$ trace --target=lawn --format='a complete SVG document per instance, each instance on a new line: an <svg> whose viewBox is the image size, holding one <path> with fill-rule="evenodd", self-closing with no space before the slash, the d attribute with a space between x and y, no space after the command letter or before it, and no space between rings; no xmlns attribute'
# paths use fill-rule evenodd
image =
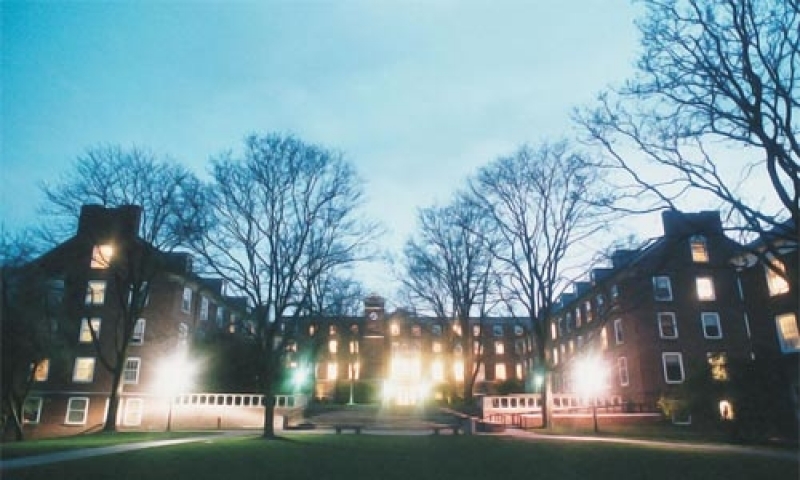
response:
<svg viewBox="0 0 800 480"><path fill-rule="evenodd" d="M141 442L191 437L196 437L198 433L186 432L173 432L169 433L159 432L119 432L115 433L99 433L76 436L29 441L0 443L0 459L11 459L25 456L36 455L83 448L95 448L135 442Z"/></svg>
<svg viewBox="0 0 800 480"><path fill-rule="evenodd" d="M728 453L707 453L700 451L672 451L625 445L516 440L498 436L420 436L320 435L293 435L278 441L266 441L252 437L220 438L197 443L178 445L4 472L3 479L146 479L263 479L432 480L501 478L505 480L524 479L637 479L728 480L760 478L797 480L799 464L795 461Z"/></svg>

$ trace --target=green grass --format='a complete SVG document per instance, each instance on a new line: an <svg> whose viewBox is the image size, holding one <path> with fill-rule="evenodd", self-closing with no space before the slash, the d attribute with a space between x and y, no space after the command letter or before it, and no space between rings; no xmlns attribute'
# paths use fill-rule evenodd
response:
<svg viewBox="0 0 800 480"><path fill-rule="evenodd" d="M729 453L708 453L700 451L681 451L589 442L538 441L518 440L500 436L397 436L296 434L279 441L267 441L252 437L219 438L198 443L170 446L10 471L5 479L143 479L263 479L432 480L500 478L505 480L526 479L637 479L730 480L760 478L797 480L798 462L790 460Z"/></svg>
<svg viewBox="0 0 800 480"><path fill-rule="evenodd" d="M199 434L188 432L175 432L171 433L155 432L120 432L116 433L99 433L68 437L19 442L9 442L0 444L0 459L10 459L76 449L103 447L129 443L179 438L194 437Z"/></svg>

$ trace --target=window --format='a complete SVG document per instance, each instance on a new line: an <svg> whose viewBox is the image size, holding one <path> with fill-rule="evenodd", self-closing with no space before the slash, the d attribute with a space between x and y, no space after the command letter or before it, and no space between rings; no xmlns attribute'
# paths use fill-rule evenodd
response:
<svg viewBox="0 0 800 480"><path fill-rule="evenodd" d="M42 406L43 402L41 397L30 397L25 399L22 409L22 419L24 424L37 424L40 422Z"/></svg>
<svg viewBox="0 0 800 480"><path fill-rule="evenodd" d="M200 309L200 319L203 321L207 321L209 317L209 300L205 296L201 296Z"/></svg>
<svg viewBox="0 0 800 480"><path fill-rule="evenodd" d="M355 340L351 340L349 343L349 350L351 354L355 354L359 353L359 342Z"/></svg>
<svg viewBox="0 0 800 480"><path fill-rule="evenodd" d="M554 322L552 323L551 324L551 339L553 340L557 339L557 326L555 322Z"/></svg>
<svg viewBox="0 0 800 480"><path fill-rule="evenodd" d="M481 342L479 341L474 341L473 344L473 354L475 355L479 355L481 352Z"/></svg>
<svg viewBox="0 0 800 480"><path fill-rule="evenodd" d="M477 337L481 335L481 329L480 325L473 325L472 329L472 333L474 337Z"/></svg>
<svg viewBox="0 0 800 480"><path fill-rule="evenodd" d="M216 311L216 324L218 328L222 328L224 325L224 308L222 305L218 305Z"/></svg>
<svg viewBox="0 0 800 480"><path fill-rule="evenodd" d="M337 326L333 324L332 324L330 325L329 326L329 336L332 336L337 335L338 331L337 330Z"/></svg>
<svg viewBox="0 0 800 480"><path fill-rule="evenodd" d="M432 379L436 382L441 382L445 381L444 374L444 365L441 360L437 360L432 363L431 368L431 375Z"/></svg>
<svg viewBox="0 0 800 480"><path fill-rule="evenodd" d="M338 375L338 364L335 362L331 362L327 364L327 379L329 380L333 380L337 379Z"/></svg>
<svg viewBox="0 0 800 480"><path fill-rule="evenodd" d="M505 351L505 347L504 342L500 341L496 341L494 345L496 355L504 355Z"/></svg>
<svg viewBox="0 0 800 480"><path fill-rule="evenodd" d="M592 321L593 319L593 314L591 302L587 300L585 303L585 311L586 319L587 323Z"/></svg>
<svg viewBox="0 0 800 480"><path fill-rule="evenodd" d="M702 327L705 338L712 339L717 339L722 338L722 334L719 314L715 312L703 312L701 315Z"/></svg>
<svg viewBox="0 0 800 480"><path fill-rule="evenodd" d="M144 339L146 324L146 320L143 318L139 318L136 322L131 337L131 345L141 345L144 343Z"/></svg>
<svg viewBox="0 0 800 480"><path fill-rule="evenodd" d="M601 345L603 350L607 350L609 345L608 340L607 327L604 326L601 331Z"/></svg>
<svg viewBox="0 0 800 480"><path fill-rule="evenodd" d="M85 397L74 397L69 398L65 422L68 425L82 425L86 423L89 404L89 399Z"/></svg>
<svg viewBox="0 0 800 480"><path fill-rule="evenodd" d="M678 339L678 332L676 318L675 314L671 312L658 312L657 317L660 337L664 339Z"/></svg>
<svg viewBox="0 0 800 480"><path fill-rule="evenodd" d="M465 373L464 371L465 367L462 360L458 360L453 363L453 376L456 382L463 382L465 377Z"/></svg>
<svg viewBox="0 0 800 480"><path fill-rule="evenodd" d="M91 265L90 265L92 269L106 269L110 266L110 261L113 255L113 246L109 244L102 245L95 245L92 252Z"/></svg>
<svg viewBox="0 0 800 480"><path fill-rule="evenodd" d="M462 336L462 328L460 324L458 323L454 323L452 327L453 333L457 336Z"/></svg>
<svg viewBox="0 0 800 480"><path fill-rule="evenodd" d="M672 295L671 282L669 276L655 276L652 278L654 293L654 299L657 301L670 301L673 299Z"/></svg>
<svg viewBox="0 0 800 480"><path fill-rule="evenodd" d="M81 321L81 325L80 329L79 340L80 343L91 343L93 340L92 331L94 331L94 335L99 339L101 322L101 318L90 318L92 319L83 318Z"/></svg>
<svg viewBox="0 0 800 480"><path fill-rule="evenodd" d="M522 336L524 333L524 328L520 325L514 325L514 328L513 326L515 336Z"/></svg>
<svg viewBox="0 0 800 480"><path fill-rule="evenodd" d="M141 362L141 358L131 357L126 360L125 365L123 371L123 384L137 384L139 380L139 374Z"/></svg>
<svg viewBox="0 0 800 480"><path fill-rule="evenodd" d="M776 316L776 320L777 334L782 353L787 353L800 351L800 334L798 331L797 319L794 313L789 313Z"/></svg>
<svg viewBox="0 0 800 480"><path fill-rule="evenodd" d="M106 286L106 282L101 280L93 280L88 282L86 295L85 302L86 305L103 305L104 303Z"/></svg>
<svg viewBox="0 0 800 480"><path fill-rule="evenodd" d="M516 377L518 380L522 380L523 378L524 373L523 368L523 364L521 363L517 363L516 366L515 371Z"/></svg>
<svg viewBox="0 0 800 480"><path fill-rule="evenodd" d="M186 346L188 342L189 332L189 326L185 322L181 322L178 326L178 338L177 338L179 346Z"/></svg>
<svg viewBox="0 0 800 480"><path fill-rule="evenodd" d="M50 360L47 358L41 360L35 364L35 369L33 375L33 380L36 382L44 382L48 380L49 374Z"/></svg>
<svg viewBox="0 0 800 480"><path fill-rule="evenodd" d="M618 357L618 367L619 381L621 386L629 386L629 378L627 358L625 357Z"/></svg>
<svg viewBox="0 0 800 480"><path fill-rule="evenodd" d="M436 324L431 327L431 331L434 336L441 336L442 334L442 326L438 324Z"/></svg>
<svg viewBox="0 0 800 480"><path fill-rule="evenodd" d="M682 383L684 380L684 371L681 353L662 353L662 359L665 381L669 384L673 384Z"/></svg>
<svg viewBox="0 0 800 480"><path fill-rule="evenodd" d="M506 380L507 378L506 365L502 363L499 363L495 365L495 380Z"/></svg>
<svg viewBox="0 0 800 480"><path fill-rule="evenodd" d="M716 381L725 381L729 379L727 364L727 354L724 352L707 352L707 358L710 370L711 378Z"/></svg>
<svg viewBox="0 0 800 480"><path fill-rule="evenodd" d="M504 334L504 330L503 325L498 324L494 324L493 327L493 335L496 337L502 337Z"/></svg>
<svg viewBox="0 0 800 480"><path fill-rule="evenodd" d="M575 327L578 328L582 325L582 318L581 311L580 307L579 307L575 309Z"/></svg>
<svg viewBox="0 0 800 480"><path fill-rule="evenodd" d="M616 284L615 284L611 286L611 295L612 299L618 299L619 295L619 286Z"/></svg>
<svg viewBox="0 0 800 480"><path fill-rule="evenodd" d="M775 296L787 293L789 292L789 284L785 277L786 273L785 265L780 261L776 259L771 259L770 262L771 266L766 266L766 278L770 296Z"/></svg>
<svg viewBox="0 0 800 480"><path fill-rule="evenodd" d="M624 341L624 337L622 319L614 319L614 326L615 344L622 344Z"/></svg>
<svg viewBox="0 0 800 480"><path fill-rule="evenodd" d="M73 382L80 383L89 383L93 381L93 376L95 364L95 357L78 357L75 361L73 373Z"/></svg>
<svg viewBox="0 0 800 480"><path fill-rule="evenodd" d="M420 337L422 332L421 326L417 324L416 324L412 326L412 335L415 337Z"/></svg>
<svg viewBox="0 0 800 480"><path fill-rule="evenodd" d="M441 353L442 351L442 343L437 341L434 341L432 344L432 349L433 353Z"/></svg>
<svg viewBox="0 0 800 480"><path fill-rule="evenodd" d="M690 244L691 254L693 262L698 263L707 263L709 259L706 238L702 236L692 236L690 239Z"/></svg>
<svg viewBox="0 0 800 480"><path fill-rule="evenodd" d="M354 323L350 325L350 332L354 335L358 335L359 333L359 326L356 324Z"/></svg>
<svg viewBox="0 0 800 480"><path fill-rule="evenodd" d="M188 287L184 287L182 296L181 311L185 313L191 313L192 297L193 293L191 288L187 286Z"/></svg>
<svg viewBox="0 0 800 480"><path fill-rule="evenodd" d="M398 324L394 323L393 322L390 326L390 332L392 336L398 336L400 333L400 329Z"/></svg>
<svg viewBox="0 0 800 480"><path fill-rule="evenodd" d="M553 365L558 365L559 361L559 356L558 349L554 347L552 350L552 353Z"/></svg>
<svg viewBox="0 0 800 480"><path fill-rule="evenodd" d="M710 301L715 299L715 295L713 281L711 277L696 277L696 288L697 292L698 300L703 301Z"/></svg>
<svg viewBox="0 0 800 480"><path fill-rule="evenodd" d="M123 424L126 426L137 426L141 424L143 408L143 400L139 398L130 398L125 403L125 408L123 418Z"/></svg>
<svg viewBox="0 0 800 480"><path fill-rule="evenodd" d="M338 348L338 344L337 340L330 340L328 343L328 347L329 353L333 354L337 353Z"/></svg>

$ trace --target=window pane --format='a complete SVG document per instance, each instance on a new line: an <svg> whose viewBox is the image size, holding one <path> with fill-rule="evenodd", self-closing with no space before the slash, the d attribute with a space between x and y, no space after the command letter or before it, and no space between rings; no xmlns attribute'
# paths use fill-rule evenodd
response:
<svg viewBox="0 0 800 480"><path fill-rule="evenodd" d="M70 398L68 403L66 421L67 424L84 424L86 421L86 415L88 410L89 402L88 398Z"/></svg>
<svg viewBox="0 0 800 480"><path fill-rule="evenodd" d="M786 353L800 351L800 333L798 329L796 314L788 313L776 317L777 331L778 337L782 352Z"/></svg>
<svg viewBox="0 0 800 480"><path fill-rule="evenodd" d="M80 331L79 338L80 343L90 343L93 341L92 332L93 330L95 335L99 340L101 322L101 318L91 318L91 320L83 318L81 322L81 327Z"/></svg>
<svg viewBox="0 0 800 480"><path fill-rule="evenodd" d="M711 376L713 380L720 381L724 381L728 380L727 359L727 354L724 352L709 352L707 355Z"/></svg>
<svg viewBox="0 0 800 480"><path fill-rule="evenodd" d="M91 269L105 269L109 267L110 261L113 255L113 246L109 244L103 245L95 245L93 249L91 263Z"/></svg>
<svg viewBox="0 0 800 480"><path fill-rule="evenodd" d="M191 311L192 295L192 291L190 287L184 287L182 298L181 310L187 313Z"/></svg>
<svg viewBox="0 0 800 480"><path fill-rule="evenodd" d="M672 295L670 278L666 276L656 276L651 280L653 281L654 295L654 299L660 301L672 301Z"/></svg>
<svg viewBox="0 0 800 480"><path fill-rule="evenodd" d="M684 375L682 361L682 355L679 353L664 353L662 356L664 370L665 380L668 383L682 383L684 379Z"/></svg>
<svg viewBox="0 0 800 480"><path fill-rule="evenodd" d="M702 324L704 336L711 339L717 339L722 337L720 321L719 315L717 313L707 312L703 312L702 315Z"/></svg>
<svg viewBox="0 0 800 480"><path fill-rule="evenodd" d="M146 325L146 320L143 318L139 318L136 323L131 337L131 344L140 345L144 343L144 337Z"/></svg>
<svg viewBox="0 0 800 480"><path fill-rule="evenodd" d="M624 335L623 330L622 319L615 319L614 326L615 340L618 345L624 342Z"/></svg>
<svg viewBox="0 0 800 480"><path fill-rule="evenodd" d="M692 260L698 263L704 263L709 261L707 246L705 237L699 236L693 236L690 240Z"/></svg>
<svg viewBox="0 0 800 480"><path fill-rule="evenodd" d="M675 314L670 312L658 312L658 321L660 334L661 338L665 338L674 339L678 337L677 326L676 321Z"/></svg>
<svg viewBox="0 0 800 480"><path fill-rule="evenodd" d="M75 361L73 376L73 382L87 383L92 382L95 363L95 358L91 357L78 357Z"/></svg>
<svg viewBox="0 0 800 480"><path fill-rule="evenodd" d="M30 397L25 400L23 407L23 422L27 424L38 424L40 420L41 414L42 402L42 398L38 397Z"/></svg>
<svg viewBox="0 0 800 480"><path fill-rule="evenodd" d="M104 281L93 280L88 282L85 302L87 306L88 305L101 305L104 303L106 284L106 282Z"/></svg>
<svg viewBox="0 0 800 480"><path fill-rule="evenodd" d="M767 280L770 296L774 296L788 293L789 289L789 285L784 275L786 274L785 265L777 259L771 259L771 267L767 266L766 269Z"/></svg>
<svg viewBox="0 0 800 480"><path fill-rule="evenodd" d="M702 301L707 301L715 299L715 294L714 289L713 282L711 277L697 277L696 280L696 286L698 299Z"/></svg>
<svg viewBox="0 0 800 480"><path fill-rule="evenodd" d="M33 377L35 382L43 382L48 380L49 374L49 369L50 363L49 359L41 359L36 365Z"/></svg>
<svg viewBox="0 0 800 480"><path fill-rule="evenodd" d="M627 386L629 383L628 366L626 357L619 357L618 361L619 381L621 386Z"/></svg>
<svg viewBox="0 0 800 480"><path fill-rule="evenodd" d="M123 383L128 384L134 384L138 383L140 366L140 358L127 358L123 372Z"/></svg>

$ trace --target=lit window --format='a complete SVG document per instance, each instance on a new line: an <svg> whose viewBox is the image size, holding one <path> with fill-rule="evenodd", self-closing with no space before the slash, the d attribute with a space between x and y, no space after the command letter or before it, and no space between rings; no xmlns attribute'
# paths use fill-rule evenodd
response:
<svg viewBox="0 0 800 480"><path fill-rule="evenodd" d="M129 398L125 403L125 407L123 419L123 424L126 426L137 426L141 424L143 409L143 401L139 398Z"/></svg>
<svg viewBox="0 0 800 480"><path fill-rule="evenodd" d="M607 350L609 345L608 340L607 327L604 326L601 331L601 346L603 350Z"/></svg>
<svg viewBox="0 0 800 480"><path fill-rule="evenodd" d="M398 324L394 323L393 322L390 326L390 332L392 336L398 336L400 333L400 329Z"/></svg>
<svg viewBox="0 0 800 480"><path fill-rule="evenodd" d="M479 341L474 341L473 344L473 354L478 355L481 353L481 342Z"/></svg>
<svg viewBox="0 0 800 480"><path fill-rule="evenodd" d="M308 328L308 335L313 337L316 332L316 326L313 324L311 324Z"/></svg>
<svg viewBox="0 0 800 480"><path fill-rule="evenodd" d="M777 259L770 259L771 266L765 266L768 287L770 296L775 296L787 293L789 292L789 285L786 276L786 272L785 265Z"/></svg>
<svg viewBox="0 0 800 480"><path fill-rule="evenodd" d="M360 375L360 365L357 361L352 363L348 363L348 379L351 380L355 380L359 379Z"/></svg>
<svg viewBox="0 0 800 480"><path fill-rule="evenodd" d="M498 380L506 380L507 378L506 365L502 363L497 363L499 364L495 364L495 379Z"/></svg>
<svg viewBox="0 0 800 480"><path fill-rule="evenodd" d="M109 267L111 259L113 255L113 247L109 244L102 245L95 245L93 248L91 263L91 269L105 269Z"/></svg>
<svg viewBox="0 0 800 480"><path fill-rule="evenodd" d="M329 352L333 354L337 353L338 348L338 344L337 340L330 340L328 346L329 344Z"/></svg>
<svg viewBox="0 0 800 480"><path fill-rule="evenodd" d="M69 398L65 423L69 425L82 425L86 423L89 404L89 399L85 397L74 397Z"/></svg>
<svg viewBox="0 0 800 480"><path fill-rule="evenodd" d="M465 375L464 368L465 368L464 364L462 360L458 360L453 363L453 373L455 381L460 382L464 382Z"/></svg>
<svg viewBox="0 0 800 480"><path fill-rule="evenodd" d="M585 303L586 321L590 323L593 319L593 314L591 302L587 300Z"/></svg>
<svg viewBox="0 0 800 480"><path fill-rule="evenodd" d="M723 420L733 420L734 416L732 404L727 400L723 400L719 402L719 408L720 418Z"/></svg>
<svg viewBox="0 0 800 480"><path fill-rule="evenodd" d="M43 402L41 397L30 397L25 399L22 409L22 419L24 424L36 424L40 423L42 406Z"/></svg>
<svg viewBox="0 0 800 480"><path fill-rule="evenodd" d="M94 332L94 336L99 339L100 334L101 320L100 318L91 318L91 320L84 318L81 321L81 325L80 329L79 340L80 343L91 343L93 340L92 330Z"/></svg>
<svg viewBox="0 0 800 480"><path fill-rule="evenodd" d="M662 359L665 381L670 384L682 383L684 380L684 371L681 353L662 353Z"/></svg>
<svg viewBox="0 0 800 480"><path fill-rule="evenodd" d="M137 384L139 380L139 374L141 362L140 358L128 358L125 363L123 374L123 384Z"/></svg>
<svg viewBox="0 0 800 480"><path fill-rule="evenodd" d="M517 363L516 366L515 370L516 378L520 380L522 380L524 375L523 364L521 363Z"/></svg>
<svg viewBox="0 0 800 480"><path fill-rule="evenodd" d="M787 353L800 351L800 334L798 331L797 319L794 313L789 313L776 316L776 325L778 338L782 353Z"/></svg>
<svg viewBox="0 0 800 480"><path fill-rule="evenodd" d="M355 354L359 353L359 342L355 340L353 340L349 342L349 350L351 354Z"/></svg>
<svg viewBox="0 0 800 480"><path fill-rule="evenodd" d="M552 357L553 363L554 365L558 365L559 361L559 355L558 350L557 348L553 348L552 351Z"/></svg>
<svg viewBox="0 0 800 480"><path fill-rule="evenodd" d="M719 314L715 312L703 312L701 315L702 327L705 338L712 339L717 339L722 338L722 333Z"/></svg>
<svg viewBox="0 0 800 480"><path fill-rule="evenodd" d="M101 280L93 280L88 282L85 301L86 305L101 305L104 303L106 286L106 282Z"/></svg>
<svg viewBox="0 0 800 480"><path fill-rule="evenodd" d="M624 335L623 328L622 319L614 319L614 330L615 340L616 344L622 344L624 341Z"/></svg>
<svg viewBox="0 0 800 480"><path fill-rule="evenodd" d="M673 297L672 298L671 282L669 276L654 276L652 279L654 291L654 299L658 301L671 301Z"/></svg>
<svg viewBox="0 0 800 480"><path fill-rule="evenodd" d="M73 373L73 382L80 383L89 383L93 381L93 377L95 364L95 358L91 357L78 357L75 361Z"/></svg>
<svg viewBox="0 0 800 480"><path fill-rule="evenodd" d="M207 321L209 317L209 300L205 296L201 296L200 309L200 319L203 321Z"/></svg>
<svg viewBox="0 0 800 480"><path fill-rule="evenodd" d="M332 336L337 334L337 326L332 324L330 325L329 326L329 335L331 335Z"/></svg>
<svg viewBox="0 0 800 480"><path fill-rule="evenodd" d="M675 314L671 312L658 312L657 317L660 337L666 339L674 339L678 338L678 332L676 318Z"/></svg>
<svg viewBox="0 0 800 480"><path fill-rule="evenodd" d="M47 358L41 360L35 364L35 368L33 374L33 380L37 382L44 382L48 380L49 374L50 360Z"/></svg>
<svg viewBox="0 0 800 480"><path fill-rule="evenodd" d="M552 340L556 340L557 338L557 327L556 323L551 323L551 338Z"/></svg>
<svg viewBox="0 0 800 480"><path fill-rule="evenodd" d="M146 326L146 320L143 318L139 318L136 322L131 337L131 345L141 345L144 343L144 339Z"/></svg>
<svg viewBox="0 0 800 480"><path fill-rule="evenodd" d="M433 353L441 353L442 351L442 343L437 341L434 341L432 344L432 349Z"/></svg>
<svg viewBox="0 0 800 480"><path fill-rule="evenodd" d="M505 351L505 347L504 342L500 341L496 341L494 346L495 348L495 354L498 355L504 355Z"/></svg>
<svg viewBox="0 0 800 480"><path fill-rule="evenodd" d="M192 298L193 293L191 287L184 287L182 296L181 311L187 313L191 312Z"/></svg>
<svg viewBox="0 0 800 480"><path fill-rule="evenodd" d="M337 379L338 375L338 364L335 362L331 362L327 364L327 379L329 380L333 380Z"/></svg>
<svg viewBox="0 0 800 480"><path fill-rule="evenodd" d="M458 323L454 323L452 329L453 329L453 333L457 336L462 336L462 329L460 324Z"/></svg>
<svg viewBox="0 0 800 480"><path fill-rule="evenodd" d="M707 246L706 238L702 236L692 236L690 239L691 254L693 262L700 263L705 263L709 261L708 251Z"/></svg>
<svg viewBox="0 0 800 480"><path fill-rule="evenodd" d="M441 360L437 360L432 363L431 368L431 376L434 381L438 382L442 382L445 380L444 375L444 365Z"/></svg>
<svg viewBox="0 0 800 480"><path fill-rule="evenodd" d="M710 301L715 299L715 295L713 281L711 277L696 277L696 288L697 292L698 300L705 301Z"/></svg>
<svg viewBox="0 0 800 480"><path fill-rule="evenodd" d="M480 325L473 325L472 329L472 333L474 337L477 337L481 335L481 329Z"/></svg>
<svg viewBox="0 0 800 480"><path fill-rule="evenodd" d="M706 354L712 379L716 381L727 381L729 377L727 365L727 354L724 352L710 352Z"/></svg>
<svg viewBox="0 0 800 480"><path fill-rule="evenodd" d="M620 385L623 386L629 386L629 378L627 358L625 357L618 357L618 370Z"/></svg>

